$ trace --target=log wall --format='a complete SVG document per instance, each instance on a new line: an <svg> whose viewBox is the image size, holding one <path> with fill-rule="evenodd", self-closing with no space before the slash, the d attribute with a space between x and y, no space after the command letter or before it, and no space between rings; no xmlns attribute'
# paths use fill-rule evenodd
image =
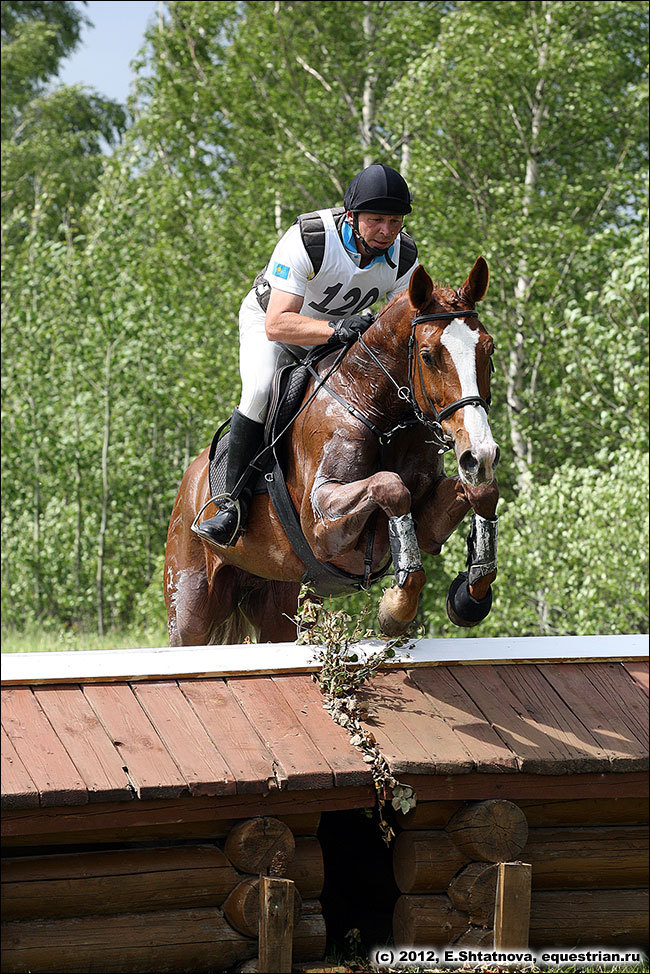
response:
<svg viewBox="0 0 650 974"><path fill-rule="evenodd" d="M641 947L648 945L648 801L639 799L596 801L590 799L563 801L490 801L474 803L446 802L423 802L401 820L401 831L394 844L393 861L394 876L401 893L394 910L393 933L395 945L463 945L484 946L492 944L498 862L519 860L532 864L530 943L531 947L593 945Z"/></svg>
<svg viewBox="0 0 650 974"><path fill-rule="evenodd" d="M319 960L324 956L326 932L320 899L324 881L323 855L316 833L319 815L293 822L297 835L284 820L260 818L236 822L219 841L117 848L94 851L60 851L7 857L2 860L2 941L1 968L3 972L105 972L215 972L258 956L259 878L261 874L290 878L295 884L293 954L296 960Z"/></svg>

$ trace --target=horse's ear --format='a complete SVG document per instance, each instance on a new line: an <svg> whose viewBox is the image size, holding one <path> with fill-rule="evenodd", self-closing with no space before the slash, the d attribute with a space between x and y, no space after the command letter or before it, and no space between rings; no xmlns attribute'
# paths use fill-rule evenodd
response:
<svg viewBox="0 0 650 974"><path fill-rule="evenodd" d="M489 270L486 260L480 255L476 261L466 280L459 290L459 295L465 300L473 306L484 298L488 288L489 278Z"/></svg>
<svg viewBox="0 0 650 974"><path fill-rule="evenodd" d="M433 284L432 280L422 265L419 265L414 272L410 280L409 287L409 298L412 306L418 310L422 310L430 303L433 292Z"/></svg>

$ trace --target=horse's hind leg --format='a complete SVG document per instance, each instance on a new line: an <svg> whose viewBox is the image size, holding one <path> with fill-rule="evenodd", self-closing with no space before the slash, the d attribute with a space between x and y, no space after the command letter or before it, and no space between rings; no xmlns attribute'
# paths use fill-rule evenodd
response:
<svg viewBox="0 0 650 974"><path fill-rule="evenodd" d="M297 611L300 583L254 579L256 583L242 600L242 611L255 628L260 642L294 642L297 636L297 627L294 619Z"/></svg>
<svg viewBox="0 0 650 974"><path fill-rule="evenodd" d="M218 631L237 608L239 587L236 569L231 566L215 565L209 577L204 565L200 564L173 568L168 564L165 569L165 598L167 603L170 646L207 645L219 638Z"/></svg>

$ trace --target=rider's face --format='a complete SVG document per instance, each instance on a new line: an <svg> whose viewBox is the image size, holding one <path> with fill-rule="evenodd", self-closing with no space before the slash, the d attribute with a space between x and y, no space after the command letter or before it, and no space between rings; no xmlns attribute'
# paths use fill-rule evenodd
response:
<svg viewBox="0 0 650 974"><path fill-rule="evenodd" d="M404 217L394 214L379 214L362 212L358 214L359 233L370 246L380 249L388 249L396 239L402 227Z"/></svg>

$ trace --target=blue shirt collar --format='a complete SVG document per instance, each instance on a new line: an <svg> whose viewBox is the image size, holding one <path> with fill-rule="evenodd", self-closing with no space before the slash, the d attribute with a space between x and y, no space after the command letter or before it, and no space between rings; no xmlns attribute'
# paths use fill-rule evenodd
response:
<svg viewBox="0 0 650 974"><path fill-rule="evenodd" d="M358 250L351 225L344 219L341 229L341 235L342 241L347 252L351 259L358 265L361 259L361 256ZM386 262L385 255L374 256L367 267L371 266L376 262ZM392 244L388 250L388 256L392 259L395 244Z"/></svg>

